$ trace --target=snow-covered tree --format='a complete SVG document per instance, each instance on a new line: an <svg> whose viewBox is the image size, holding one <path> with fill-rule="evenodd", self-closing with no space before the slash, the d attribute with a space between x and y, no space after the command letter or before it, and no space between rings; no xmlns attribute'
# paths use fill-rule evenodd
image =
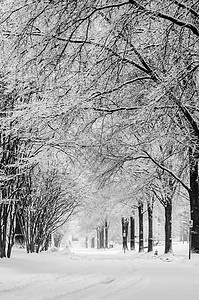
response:
<svg viewBox="0 0 199 300"><path fill-rule="evenodd" d="M198 111L197 107L198 87L198 38L199 34L198 25L198 8L194 0L184 3L177 1L122 1L83 1L47 1L4 1L2 8L2 34L4 38L5 47L16 50L7 54L7 61L12 80L17 77L19 89L25 98L22 87L28 82L34 83L29 90L29 94L34 101L35 105L46 103L46 107L50 106L50 110L39 111L38 117L45 118L49 112L65 121L65 127L74 135L72 140L67 135L64 143L58 142L68 150L71 145L94 148L99 154L103 153L103 162L107 161L104 157L116 160L114 166L119 170L129 157L137 159L137 153L147 149L158 137L158 130L150 126L156 122L165 124L164 136L177 141L179 149L189 164L190 174L190 185L180 179L179 181L189 194L191 215L193 222L193 230L192 241L193 249L199 251L198 217L199 197L197 177L198 177ZM100 139L95 140L92 134L86 139L84 134L96 130L96 126L100 127ZM157 166L167 172L176 180L177 175L157 162ZM177 139L175 125L181 138ZM154 156L150 155L151 161L156 162ZM49 124L53 132L58 130ZM82 132L84 137L82 141Z"/></svg>

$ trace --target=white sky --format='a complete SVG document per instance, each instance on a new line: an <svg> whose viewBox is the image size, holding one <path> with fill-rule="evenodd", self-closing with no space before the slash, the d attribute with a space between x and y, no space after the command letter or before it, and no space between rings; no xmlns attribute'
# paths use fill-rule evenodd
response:
<svg viewBox="0 0 199 300"><path fill-rule="evenodd" d="M153 257L153 255L147 253L141 254L133 252L122 253L120 248L106 250L86 249L72 249L72 254L62 249L58 252L35 254L26 254L25 250L21 249L14 249L11 259L0 259L0 300L33 300L43 300L47 299L56 300L96 300L100 299L115 300L148 300L152 299L171 300L194 300L199 299L199 255L193 254L190 261L188 258L188 243L182 244L174 245L174 255L167 256L163 255L163 247L157 248L159 252L159 257ZM169 260L165 260L168 256Z"/></svg>

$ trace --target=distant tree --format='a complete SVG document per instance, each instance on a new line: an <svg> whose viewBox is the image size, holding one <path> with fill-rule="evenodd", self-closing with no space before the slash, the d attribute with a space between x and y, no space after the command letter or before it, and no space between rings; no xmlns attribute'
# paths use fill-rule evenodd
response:
<svg viewBox="0 0 199 300"><path fill-rule="evenodd" d="M68 221L71 216L79 204L79 195L75 183L65 171L52 168L45 171L37 167L31 175L31 192L26 200L21 201L21 205L18 211L23 235L24 234L27 252L37 252L48 249L51 236L51 234Z"/></svg>

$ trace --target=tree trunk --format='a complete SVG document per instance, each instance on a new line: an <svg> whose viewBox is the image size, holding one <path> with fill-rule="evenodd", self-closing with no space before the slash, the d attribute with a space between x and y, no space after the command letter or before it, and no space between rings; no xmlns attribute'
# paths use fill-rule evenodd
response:
<svg viewBox="0 0 199 300"><path fill-rule="evenodd" d="M133 217L130 217L130 248L131 250L135 250L135 221Z"/></svg>
<svg viewBox="0 0 199 300"><path fill-rule="evenodd" d="M153 205L149 202L147 203L148 219L148 252L154 251L153 250Z"/></svg>
<svg viewBox="0 0 199 300"><path fill-rule="evenodd" d="M124 253L127 249L128 250L127 240L128 236L128 228L129 222L127 218L126 219L122 218L122 233L123 243L123 247Z"/></svg>
<svg viewBox="0 0 199 300"><path fill-rule="evenodd" d="M108 224L106 220L105 223L105 248L108 248Z"/></svg>
<svg viewBox="0 0 199 300"><path fill-rule="evenodd" d="M143 252L144 250L143 229L143 204L144 203L140 202L138 208L139 225L139 252Z"/></svg>
<svg viewBox="0 0 199 300"><path fill-rule="evenodd" d="M100 249L100 227L97 227L96 232L97 230L97 249Z"/></svg>
<svg viewBox="0 0 199 300"><path fill-rule="evenodd" d="M191 231L191 239L192 251L199 253L199 196L198 177L198 162L193 158L191 147L189 152L190 164L190 193L189 191L190 204L191 218L193 221L193 227Z"/></svg>
<svg viewBox="0 0 199 300"><path fill-rule="evenodd" d="M7 257L10 258L13 245L14 245L15 229L16 213L16 203L11 202L13 203L10 204L9 221L9 230L8 234L7 249Z"/></svg>
<svg viewBox="0 0 199 300"><path fill-rule="evenodd" d="M2 223L1 225L2 227L1 231L2 229L1 236L1 254L0 252L1 258L6 257L6 238L8 222L8 204L3 204L2 207L3 207L2 212Z"/></svg>
<svg viewBox="0 0 199 300"><path fill-rule="evenodd" d="M104 226L101 226L100 229L100 248L104 248Z"/></svg>
<svg viewBox="0 0 199 300"><path fill-rule="evenodd" d="M49 247L50 235L48 235L45 241L44 248L45 251L47 251Z"/></svg>
<svg viewBox="0 0 199 300"><path fill-rule="evenodd" d="M85 243L86 248L88 248L88 236L86 236Z"/></svg>
<svg viewBox="0 0 199 300"><path fill-rule="evenodd" d="M1 204L0 209L0 256L1 258L6 257L5 244L5 237L4 222L4 211L5 209L4 204Z"/></svg>
<svg viewBox="0 0 199 300"><path fill-rule="evenodd" d="M29 211L29 243L30 251L31 253L35 252L35 236L33 228L33 222L32 213L33 212Z"/></svg>
<svg viewBox="0 0 199 300"><path fill-rule="evenodd" d="M172 200L170 199L168 199L166 204L165 205L165 253L173 252L172 251Z"/></svg>

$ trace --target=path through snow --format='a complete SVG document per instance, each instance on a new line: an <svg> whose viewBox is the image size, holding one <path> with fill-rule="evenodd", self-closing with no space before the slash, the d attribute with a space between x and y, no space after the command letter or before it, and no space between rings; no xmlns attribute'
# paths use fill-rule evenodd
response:
<svg viewBox="0 0 199 300"><path fill-rule="evenodd" d="M155 257L146 253L140 254L130 252L124 253L117 249L103 251L79 249L74 249L74 253L70 253L63 251L50 253L32 254L26 254L24 250L14 249L11 259L0 259L0 300L70 300L98 300L103 299L112 300L151 300L169 300L186 300L190 299L194 300L199 299L199 259L198 255L192 255L191 261L187 259L187 245L176 246L176 254L167 260L165 256Z"/></svg>

